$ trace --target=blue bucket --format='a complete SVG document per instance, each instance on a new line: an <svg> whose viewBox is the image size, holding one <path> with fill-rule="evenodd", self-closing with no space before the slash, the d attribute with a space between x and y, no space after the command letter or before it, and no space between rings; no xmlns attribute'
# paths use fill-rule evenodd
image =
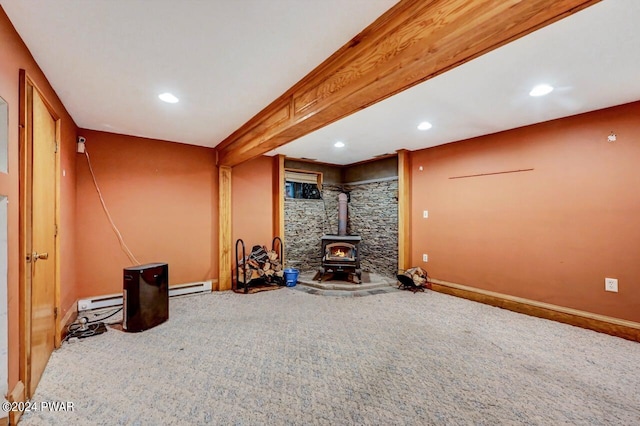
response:
<svg viewBox="0 0 640 426"><path fill-rule="evenodd" d="M289 268L284 270L284 274L285 282L287 287L291 287L295 286L298 280L299 270L298 270L294 268Z"/></svg>

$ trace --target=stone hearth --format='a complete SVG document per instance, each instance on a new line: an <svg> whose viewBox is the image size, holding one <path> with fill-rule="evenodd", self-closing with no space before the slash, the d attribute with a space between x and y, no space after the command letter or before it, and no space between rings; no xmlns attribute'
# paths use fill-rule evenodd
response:
<svg viewBox="0 0 640 426"><path fill-rule="evenodd" d="M310 293L331 296L360 296L372 294L384 293L397 290L397 281L393 279L376 274L362 273L363 282L359 284L355 284L351 282L342 280L333 280L321 282L314 280L314 273L308 272L300 275L298 280L297 289Z"/></svg>

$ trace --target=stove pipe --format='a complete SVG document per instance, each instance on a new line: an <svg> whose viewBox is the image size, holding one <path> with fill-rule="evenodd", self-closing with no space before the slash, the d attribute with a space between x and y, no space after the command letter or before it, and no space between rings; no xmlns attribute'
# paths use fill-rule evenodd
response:
<svg viewBox="0 0 640 426"><path fill-rule="evenodd" d="M345 193L341 193L338 197L339 208L338 215L338 236L346 236L347 234L346 229L347 231L347 219L348 215L347 204L348 197Z"/></svg>

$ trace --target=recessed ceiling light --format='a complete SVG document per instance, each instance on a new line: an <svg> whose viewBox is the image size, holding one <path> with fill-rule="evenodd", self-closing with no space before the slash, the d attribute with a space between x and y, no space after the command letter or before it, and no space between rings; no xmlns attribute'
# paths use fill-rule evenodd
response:
<svg viewBox="0 0 640 426"><path fill-rule="evenodd" d="M169 103L175 103L179 102L179 99L175 96L173 94L166 92L168 93L163 93L157 96L163 101Z"/></svg>
<svg viewBox="0 0 640 426"><path fill-rule="evenodd" d="M334 144L335 147L340 148L344 147L346 145L343 142L339 141Z"/></svg>
<svg viewBox="0 0 640 426"><path fill-rule="evenodd" d="M530 96L534 97L538 97L546 95L552 92L554 89L553 87L547 84L542 84L535 86L529 93Z"/></svg>
<svg viewBox="0 0 640 426"><path fill-rule="evenodd" d="M432 128L432 124L426 121L422 122L416 127L420 130L427 130Z"/></svg>

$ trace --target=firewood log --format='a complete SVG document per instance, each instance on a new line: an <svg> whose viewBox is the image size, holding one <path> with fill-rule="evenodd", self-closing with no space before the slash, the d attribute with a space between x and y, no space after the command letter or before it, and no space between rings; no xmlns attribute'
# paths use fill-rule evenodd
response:
<svg viewBox="0 0 640 426"><path fill-rule="evenodd" d="M274 275L274 272L276 272L272 269L270 269L265 271L265 275L270 276Z"/></svg>
<svg viewBox="0 0 640 426"><path fill-rule="evenodd" d="M266 271L270 269L271 269L271 264L268 262L266 262L262 267L262 269Z"/></svg>
<svg viewBox="0 0 640 426"><path fill-rule="evenodd" d="M275 275L281 278L284 276L284 271L280 270L280 271L275 272Z"/></svg>
<svg viewBox="0 0 640 426"><path fill-rule="evenodd" d="M238 272L238 281L244 283L245 278L244 269L241 267ZM249 271L247 271L247 275L246 273L247 279L251 279L251 272Z"/></svg>
<svg viewBox="0 0 640 426"><path fill-rule="evenodd" d="M272 250L268 252L268 256L270 261L273 261L277 259L278 258L278 254L274 251Z"/></svg>

